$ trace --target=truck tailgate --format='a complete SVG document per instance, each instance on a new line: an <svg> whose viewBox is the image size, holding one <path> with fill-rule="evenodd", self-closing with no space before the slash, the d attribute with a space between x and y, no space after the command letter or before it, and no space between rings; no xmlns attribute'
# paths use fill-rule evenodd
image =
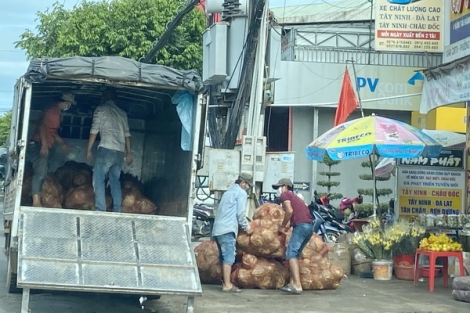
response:
<svg viewBox="0 0 470 313"><path fill-rule="evenodd" d="M203 295L194 254L191 247L190 234L188 224L184 218L165 216L143 215L60 209L21 207L18 240L18 286L33 289L50 289L156 295L175 294L194 296Z"/></svg>

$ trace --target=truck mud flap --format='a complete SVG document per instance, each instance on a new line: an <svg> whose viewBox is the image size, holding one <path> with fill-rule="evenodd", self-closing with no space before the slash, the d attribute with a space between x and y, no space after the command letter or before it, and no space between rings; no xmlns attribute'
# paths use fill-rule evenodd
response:
<svg viewBox="0 0 470 313"><path fill-rule="evenodd" d="M187 222L184 218L165 216L146 215L25 207L21 207L18 242L18 287L33 289L62 290L94 292L125 293L143 295L157 295L174 294L192 296L202 296L202 290L194 254L191 248L190 234Z"/></svg>

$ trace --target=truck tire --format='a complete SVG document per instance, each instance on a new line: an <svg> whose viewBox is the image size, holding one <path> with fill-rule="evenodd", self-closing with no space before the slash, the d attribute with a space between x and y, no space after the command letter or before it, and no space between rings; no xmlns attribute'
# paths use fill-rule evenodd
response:
<svg viewBox="0 0 470 313"><path fill-rule="evenodd" d="M7 284L8 292L11 293L21 293L22 289L17 287L17 274L12 272L11 255L13 253L10 249L9 255L8 253L7 268L8 266L7 273Z"/></svg>
<svg viewBox="0 0 470 313"><path fill-rule="evenodd" d="M22 289L17 287L17 274L11 273L8 282L8 292L10 293L17 294L22 292Z"/></svg>

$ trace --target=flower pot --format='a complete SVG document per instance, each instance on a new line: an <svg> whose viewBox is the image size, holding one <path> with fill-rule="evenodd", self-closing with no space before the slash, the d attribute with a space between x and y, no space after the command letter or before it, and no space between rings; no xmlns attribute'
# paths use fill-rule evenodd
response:
<svg viewBox="0 0 470 313"><path fill-rule="evenodd" d="M399 265L395 265L394 268L396 278L400 280L407 280L411 281L414 280L414 265L410 266Z"/></svg>
<svg viewBox="0 0 470 313"><path fill-rule="evenodd" d="M374 260L372 263L372 268L374 280L391 280L392 278L393 266L393 262L389 260Z"/></svg>
<svg viewBox="0 0 470 313"><path fill-rule="evenodd" d="M398 255L394 256L394 265L397 266L414 266L414 255Z"/></svg>

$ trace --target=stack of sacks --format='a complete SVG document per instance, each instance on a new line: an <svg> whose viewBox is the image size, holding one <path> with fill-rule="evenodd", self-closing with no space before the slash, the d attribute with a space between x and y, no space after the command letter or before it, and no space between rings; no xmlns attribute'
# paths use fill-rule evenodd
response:
<svg viewBox="0 0 470 313"><path fill-rule="evenodd" d="M218 248L215 241L211 241L207 240L198 245L194 250L199 273L200 279L202 283L219 283L222 278L221 265L219 259L219 253Z"/></svg>
<svg viewBox="0 0 470 313"><path fill-rule="evenodd" d="M143 195L143 186L141 182L136 177L129 174L122 174L120 179L121 183L123 200L122 205L122 211L125 213L150 214L154 214L157 212L157 208L155 204Z"/></svg>
<svg viewBox="0 0 470 313"><path fill-rule="evenodd" d="M459 301L470 302L470 276L465 276L461 277L458 277L454 278L452 285L454 289L452 293L454 299Z"/></svg>
<svg viewBox="0 0 470 313"><path fill-rule="evenodd" d="M278 232L279 227L279 223L269 220L256 219L250 222L250 227L254 232L249 236L244 232L241 231L237 239L238 251L243 253L254 254L252 255L268 258L283 258L285 255L285 250L286 246L285 243L286 235Z"/></svg>
<svg viewBox="0 0 470 313"><path fill-rule="evenodd" d="M41 194L42 203L44 207L55 208L62 208L84 210L95 210L95 196L92 181L93 172L91 166L85 163L80 163L73 161L67 161L64 165L60 167L52 174L48 174L45 180ZM122 212L126 213L147 214L156 214L157 206L151 201L143 195L143 185L136 177L129 174L121 173L121 186L123 197L122 207ZM31 194L32 168L31 163L26 163L25 170L22 194L22 205L32 205L32 200ZM106 205L107 211L112 211L112 199L109 188L106 191Z"/></svg>
<svg viewBox="0 0 470 313"><path fill-rule="evenodd" d="M41 192L41 202L43 206L51 208L62 208L63 196L63 189L57 176L53 174L48 174L44 182L42 191Z"/></svg>
<svg viewBox="0 0 470 313"><path fill-rule="evenodd" d="M236 263L231 275L231 281L236 285L240 287L247 288L274 289L279 289L287 283L289 279L289 273L286 267L285 267L280 263L274 260L269 260L249 254L244 253L242 257L241 263Z"/></svg>
<svg viewBox="0 0 470 313"><path fill-rule="evenodd" d="M329 249L327 244L323 242L320 236L314 234L303 250L299 262L301 283L304 290L311 290L334 289L338 288L341 280L344 276L343 270L339 267L331 264L328 258Z"/></svg>
<svg viewBox="0 0 470 313"><path fill-rule="evenodd" d="M284 212L280 206L272 203L265 203L255 211L254 218L250 225L254 232L250 237L242 230L237 239L237 250L241 256L233 268L231 278L233 283L240 287L247 288L278 289L283 286L289 281L288 262L284 260L286 247L291 234L291 230L286 234L279 234L278 229L284 217ZM318 235L314 234L308 243L304 248L299 261L301 281L303 289L336 289L344 275L342 268L331 264L328 258L329 247ZM200 244L195 250L197 256L199 272L202 282L214 282L213 275L209 275L210 272L214 273L216 268L220 268L218 254L212 258L206 257L218 250L204 251L209 249L209 241ZM218 249L214 241L211 248Z"/></svg>

